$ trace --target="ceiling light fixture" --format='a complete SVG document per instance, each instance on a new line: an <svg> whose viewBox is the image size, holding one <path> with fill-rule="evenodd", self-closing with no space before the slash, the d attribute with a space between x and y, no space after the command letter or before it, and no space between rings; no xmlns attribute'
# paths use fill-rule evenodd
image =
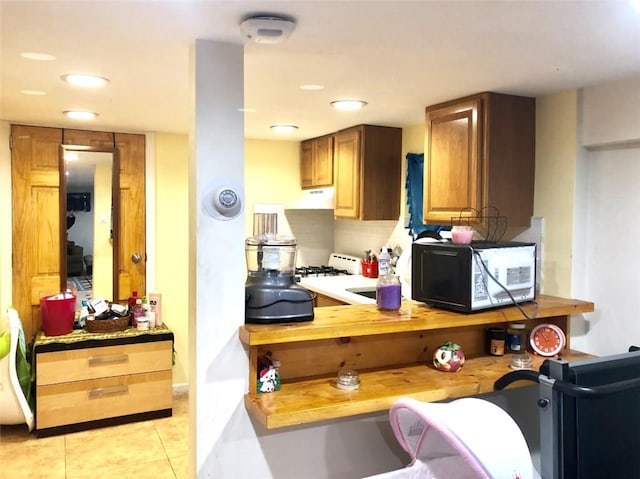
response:
<svg viewBox="0 0 640 479"><path fill-rule="evenodd" d="M80 120L86 120L93 119L99 116L98 114L94 112L84 111L64 111L63 114L69 118Z"/></svg>
<svg viewBox="0 0 640 479"><path fill-rule="evenodd" d="M325 88L324 85L316 84L304 84L299 86L300 90L313 91L321 90Z"/></svg>
<svg viewBox="0 0 640 479"><path fill-rule="evenodd" d="M360 109L367 105L368 103L364 101L360 100L337 100L331 102L331 106L336 109L341 110L346 110L351 111Z"/></svg>
<svg viewBox="0 0 640 479"><path fill-rule="evenodd" d="M84 74L66 74L61 76L61 79L66 82L76 86L92 88L102 87L108 84L110 80L106 78L94 75Z"/></svg>
<svg viewBox="0 0 640 479"><path fill-rule="evenodd" d="M297 130L298 128L297 126L293 125L287 125L283 124L281 125L272 125L270 128L274 131L280 133L289 133Z"/></svg>
<svg viewBox="0 0 640 479"><path fill-rule="evenodd" d="M20 56L26 59L40 61L52 61L56 60L56 57L52 55L44 53L36 52L24 52L20 54Z"/></svg>

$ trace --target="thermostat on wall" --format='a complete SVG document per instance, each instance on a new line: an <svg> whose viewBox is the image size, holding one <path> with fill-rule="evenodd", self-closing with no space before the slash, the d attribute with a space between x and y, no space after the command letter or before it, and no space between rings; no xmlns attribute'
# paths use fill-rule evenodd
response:
<svg viewBox="0 0 640 479"><path fill-rule="evenodd" d="M202 198L204 208L207 213L214 218L220 220L229 220L235 218L241 213L243 205L242 198L242 188L227 180L222 180L210 185L205 191Z"/></svg>

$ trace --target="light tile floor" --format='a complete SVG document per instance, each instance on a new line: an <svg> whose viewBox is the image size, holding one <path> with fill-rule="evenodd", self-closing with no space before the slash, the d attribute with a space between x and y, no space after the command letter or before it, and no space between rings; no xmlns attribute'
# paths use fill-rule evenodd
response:
<svg viewBox="0 0 640 479"><path fill-rule="evenodd" d="M0 427L0 477L16 479L26 478L69 479L123 479L127 478L146 479L186 479L188 472L188 395L174 396L173 417L157 419L43 438L38 438L27 430L26 425Z"/></svg>

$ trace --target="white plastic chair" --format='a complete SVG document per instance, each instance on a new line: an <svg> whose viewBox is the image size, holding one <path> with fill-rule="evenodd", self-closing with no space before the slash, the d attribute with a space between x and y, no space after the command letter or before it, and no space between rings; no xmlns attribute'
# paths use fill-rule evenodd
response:
<svg viewBox="0 0 640 479"><path fill-rule="evenodd" d="M20 337L24 335L21 321L17 312L15 309L9 308L8 314L11 337L9 354L0 360L0 424L7 425L13 425L26 423L30 432L34 426L34 415L23 392L18 378L16 366L16 356Z"/></svg>

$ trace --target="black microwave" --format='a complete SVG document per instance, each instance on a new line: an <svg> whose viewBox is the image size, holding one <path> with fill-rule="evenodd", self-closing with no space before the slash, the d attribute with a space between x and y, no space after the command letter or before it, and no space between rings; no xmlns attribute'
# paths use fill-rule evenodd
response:
<svg viewBox="0 0 640 479"><path fill-rule="evenodd" d="M473 242L467 245L459 245L447 242L417 242L412 243L412 272L411 281L412 299L438 307L468 313L492 308L501 307L534 300L536 287L536 244L519 242Z"/></svg>

